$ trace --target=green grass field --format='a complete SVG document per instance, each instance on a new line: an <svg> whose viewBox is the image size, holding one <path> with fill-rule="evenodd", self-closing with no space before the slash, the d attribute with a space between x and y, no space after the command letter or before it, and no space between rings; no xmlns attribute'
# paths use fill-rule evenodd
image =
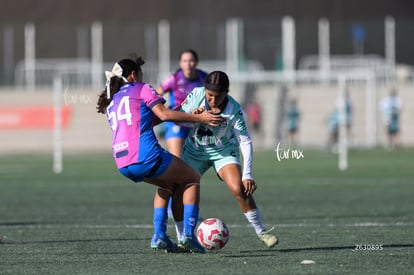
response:
<svg viewBox="0 0 414 275"><path fill-rule="evenodd" d="M117 172L110 154L65 156L63 173L59 175L52 174L52 161L50 156L0 156L0 237L5 236L0 245L0 274L414 274L414 149L400 149L392 152L380 150L356 150L349 152L349 169L341 173L337 168L337 156L327 152L304 149L304 159L277 161L274 151L257 152L255 156L254 173L259 186L255 198L267 227L275 226L280 243L275 249L268 249L259 241L245 219L227 188L210 172L202 179L202 200L200 213L202 217L220 217L230 228L230 240L223 250L203 254L169 254L151 250L149 246L152 233L152 200L155 187L143 183L138 185L128 181ZM315 264L306 265L300 264L304 259L313 260ZM175 235L171 222L170 235Z"/></svg>

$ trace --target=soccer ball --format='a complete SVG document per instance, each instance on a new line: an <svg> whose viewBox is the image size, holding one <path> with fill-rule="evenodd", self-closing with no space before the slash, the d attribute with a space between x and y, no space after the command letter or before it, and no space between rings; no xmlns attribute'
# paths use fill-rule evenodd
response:
<svg viewBox="0 0 414 275"><path fill-rule="evenodd" d="M210 218L203 220L200 224L197 229L197 238L199 242L202 246L208 250L219 250L225 246L229 238L229 231L225 223L221 220L217 218Z"/></svg>

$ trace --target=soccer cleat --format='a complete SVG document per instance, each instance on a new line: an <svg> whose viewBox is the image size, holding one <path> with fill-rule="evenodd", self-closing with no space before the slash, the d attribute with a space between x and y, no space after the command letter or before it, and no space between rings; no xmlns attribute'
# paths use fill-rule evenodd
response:
<svg viewBox="0 0 414 275"><path fill-rule="evenodd" d="M274 227L272 227L272 228L268 230L258 234L258 238L269 248L271 248L275 246L278 242L278 240L275 235L268 233L274 229Z"/></svg>
<svg viewBox="0 0 414 275"><path fill-rule="evenodd" d="M179 241L177 245L177 251L175 252L180 253L192 253L192 251L191 251L180 243Z"/></svg>
<svg viewBox="0 0 414 275"><path fill-rule="evenodd" d="M200 245L195 237L187 236L183 235L180 240L179 243L179 245L180 249L185 250L192 253L205 253L205 249Z"/></svg>
<svg viewBox="0 0 414 275"><path fill-rule="evenodd" d="M166 234L164 237L162 237L158 235L153 235L151 242L151 248L154 249L161 250L165 250L168 252L175 252L177 249L177 245L170 240Z"/></svg>

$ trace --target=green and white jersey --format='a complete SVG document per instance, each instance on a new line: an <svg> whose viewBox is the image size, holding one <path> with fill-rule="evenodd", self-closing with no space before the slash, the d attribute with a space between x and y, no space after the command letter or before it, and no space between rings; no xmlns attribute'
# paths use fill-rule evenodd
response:
<svg viewBox="0 0 414 275"><path fill-rule="evenodd" d="M243 156L243 179L248 178L252 179L251 171L252 161L252 143L248 131L243 111L240 104L234 99L228 95L226 99L224 110L219 114L226 119L220 126L213 127L205 124L195 123L190 131L189 135L184 144L184 152L190 154L200 160L217 160L223 157L228 156L239 157L239 150L241 149ZM205 87L198 87L191 92L181 106L181 110L187 113L192 113L194 109L204 107L207 111L210 109L205 97Z"/></svg>

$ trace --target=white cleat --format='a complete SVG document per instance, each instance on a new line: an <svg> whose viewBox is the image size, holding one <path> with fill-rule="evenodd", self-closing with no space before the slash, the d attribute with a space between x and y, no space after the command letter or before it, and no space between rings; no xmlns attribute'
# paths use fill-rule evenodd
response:
<svg viewBox="0 0 414 275"><path fill-rule="evenodd" d="M269 248L273 248L278 242L278 240L276 236L272 234L268 233L274 229L274 227L272 227L272 228L268 230L258 234L258 238Z"/></svg>

